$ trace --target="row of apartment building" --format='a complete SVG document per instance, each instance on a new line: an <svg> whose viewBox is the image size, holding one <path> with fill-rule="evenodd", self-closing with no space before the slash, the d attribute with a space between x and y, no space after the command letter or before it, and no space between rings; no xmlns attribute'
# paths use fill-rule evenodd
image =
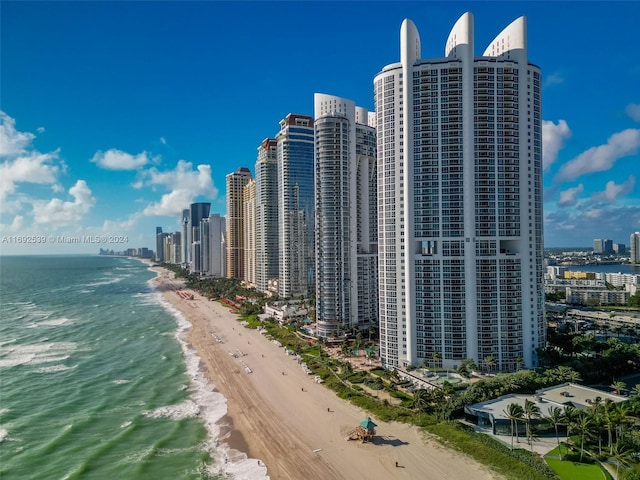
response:
<svg viewBox="0 0 640 480"><path fill-rule="evenodd" d="M545 290L549 293L564 289L566 303L576 305L626 305L630 297L637 293L640 282L640 275L636 274L599 272L569 271L566 266L548 266L545 275ZM612 290L608 285L617 288Z"/></svg>
<svg viewBox="0 0 640 480"><path fill-rule="evenodd" d="M479 57L474 54L474 18L467 12L456 22L446 42L443 57L422 60L419 33L408 18L400 29L400 61L386 66L373 78L375 114L355 105L352 100L325 94L314 95L314 115L287 114L276 136L264 139L258 148L254 179L246 167L227 175L227 211L216 241L221 245L218 260L196 266L194 258L203 249L204 215L188 218L187 245L180 246L182 264L188 257L194 270L216 267L228 277L241 279L260 290L277 292L282 299L316 294L317 333L324 338L354 328L379 327L381 360L385 367L415 365L439 352L444 367L456 368L463 359L472 358L480 365L490 356L501 370L515 369L520 359L529 367L537 364L536 350L545 344L543 265L541 89L541 70L527 60L526 23L523 16L504 29Z"/></svg>

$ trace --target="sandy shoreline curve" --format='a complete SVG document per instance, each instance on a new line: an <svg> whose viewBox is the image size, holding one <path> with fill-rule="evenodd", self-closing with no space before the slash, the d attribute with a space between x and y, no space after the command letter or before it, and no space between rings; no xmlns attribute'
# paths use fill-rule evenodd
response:
<svg viewBox="0 0 640 480"><path fill-rule="evenodd" d="M232 456L222 470L239 478L265 478L263 471L272 480L321 480L364 478L373 479L491 479L496 477L484 467L470 458L448 449L426 438L416 427L395 422L389 423L372 418L378 425L375 441L370 443L345 440L345 435L367 417L366 412L339 398L330 390L314 382L313 376L305 373L295 359L255 330L242 327L234 314L218 302L209 301L192 290L193 300L175 293L184 284L169 271L155 265L151 269L158 274L154 282L158 290L170 304L184 316L191 325L186 340L200 358L200 368L206 378L227 401L227 415L217 424L221 427L220 442L229 446L231 455L244 453L256 461L252 476L249 472L234 471L234 460Z"/></svg>

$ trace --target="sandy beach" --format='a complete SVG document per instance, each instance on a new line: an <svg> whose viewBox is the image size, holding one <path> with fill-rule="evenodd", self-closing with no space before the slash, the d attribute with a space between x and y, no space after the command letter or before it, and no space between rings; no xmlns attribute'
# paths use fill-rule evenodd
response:
<svg viewBox="0 0 640 480"><path fill-rule="evenodd" d="M227 399L228 414L224 419L220 442L225 443L234 451L244 452L258 461L257 465L273 480L352 479L358 477L373 479L489 479L497 477L475 461L425 438L417 428L404 424L383 422L375 418L377 435L371 444L345 440L345 436L367 417L367 413L337 397L334 392L314 382L313 376L305 373L295 359L255 330L242 327L237 316L219 303L206 300L195 292L193 300L183 298L174 291L183 285L164 269L153 268L162 274L155 280L164 297L193 325L186 339L199 355L202 369L209 382ZM233 474L233 456L227 470Z"/></svg>

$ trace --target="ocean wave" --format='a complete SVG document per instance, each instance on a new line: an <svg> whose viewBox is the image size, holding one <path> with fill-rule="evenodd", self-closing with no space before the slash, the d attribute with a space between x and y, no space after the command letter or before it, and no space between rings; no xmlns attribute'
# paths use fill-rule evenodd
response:
<svg viewBox="0 0 640 480"><path fill-rule="evenodd" d="M136 464L140 463L149 458L155 453L155 447L149 447L140 451L132 453L123 458L122 463L125 464Z"/></svg>
<svg viewBox="0 0 640 480"><path fill-rule="evenodd" d="M118 379L119 380L114 380L111 382L117 385L125 384L130 383L130 380Z"/></svg>
<svg viewBox="0 0 640 480"><path fill-rule="evenodd" d="M120 428L126 428L133 424L132 423L131 421L129 421L122 423L120 426Z"/></svg>
<svg viewBox="0 0 640 480"><path fill-rule="evenodd" d="M71 353L77 349L77 344L74 342L48 342L50 343L30 344L11 344L10 347L0 347L0 367L12 367L25 364L34 365L45 363L59 362L68 359Z"/></svg>
<svg viewBox="0 0 640 480"><path fill-rule="evenodd" d="M128 277L126 276L123 276L114 278L106 279L102 279L96 282L90 283L88 283L84 286L89 287L93 287L112 284L117 283Z"/></svg>
<svg viewBox="0 0 640 480"><path fill-rule="evenodd" d="M0 443L4 442L4 441L8 436L8 432L6 429L2 428L0 428Z"/></svg>
<svg viewBox="0 0 640 480"><path fill-rule="evenodd" d="M38 322L38 326L57 326L73 324L74 320L64 317L62 318L61 318L49 320Z"/></svg>
<svg viewBox="0 0 640 480"><path fill-rule="evenodd" d="M263 479L268 480L267 467L259 459L248 458L246 453L230 449L225 443L219 444L220 426L218 422L227 414L226 398L214 390L215 386L208 381L200 367L201 360L193 348L186 341L191 325L181 312L174 307L158 292L156 297L165 310L173 316L177 324L175 336L182 348L185 360L187 373L190 378L193 389L191 397L195 403L201 407L201 417L208 432L210 443L209 452L217 462L206 466L206 470L209 475L230 474L235 480L250 480ZM154 290L156 290L155 284L151 284Z"/></svg>
<svg viewBox="0 0 640 480"><path fill-rule="evenodd" d="M72 366L62 365L51 365L53 366L43 367L36 370L37 373L53 373L74 369L78 366L76 365Z"/></svg>
<svg viewBox="0 0 640 480"><path fill-rule="evenodd" d="M169 418L173 420L181 420L187 418L192 418L200 414L200 408L196 403L191 400L187 400L179 404L159 407L153 410L147 410L142 412L143 415L149 418Z"/></svg>

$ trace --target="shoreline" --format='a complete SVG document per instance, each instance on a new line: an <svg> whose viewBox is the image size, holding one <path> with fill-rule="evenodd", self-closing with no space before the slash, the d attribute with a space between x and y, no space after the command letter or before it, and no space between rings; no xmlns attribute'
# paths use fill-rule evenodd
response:
<svg viewBox="0 0 640 480"><path fill-rule="evenodd" d="M367 417L368 413L337 397L333 391L313 381L293 359L257 331L242 327L237 320L238 316L219 303L209 301L192 290L193 300L179 296L175 291L182 283L167 269L149 266L158 275L153 281L159 293L190 325L183 333L183 339L199 358L198 369L212 390L226 398L227 413L217 421L220 445L226 449L227 457L222 465L214 465L218 473L228 473L239 479L351 479L354 473L372 479L411 479L419 477L432 479L471 478L481 480L495 478L486 468L463 454L448 449L425 437L417 428L406 424L383 422L373 418L378 425L374 441L367 443L345 440L345 436Z"/></svg>

